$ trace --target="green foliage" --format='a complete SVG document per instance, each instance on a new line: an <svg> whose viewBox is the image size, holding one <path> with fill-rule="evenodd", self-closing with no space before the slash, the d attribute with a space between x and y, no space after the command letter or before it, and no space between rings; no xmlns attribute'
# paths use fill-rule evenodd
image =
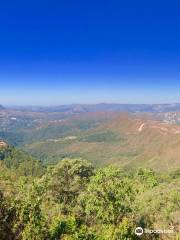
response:
<svg viewBox="0 0 180 240"><path fill-rule="evenodd" d="M26 184L26 180L25 179L20 182L19 189L19 194L18 194L13 202L14 206L17 210L16 215L17 218L15 226L15 233L16 231L20 235L20 239L25 240L30 240L28 239L36 240L47 239L48 235L46 230L46 226L43 215L41 209L41 205L43 198L44 189L41 184L38 184L38 183L34 181L30 186Z"/></svg>
<svg viewBox="0 0 180 240"><path fill-rule="evenodd" d="M109 224L117 225L122 219L125 215L132 212L132 203L135 198L135 193L133 189L133 184L129 179L123 178L120 170L112 167L108 167L98 171L95 176L92 177L90 182L87 188L87 191L83 193L80 197L80 202L84 207L85 212L90 219L94 221L98 219ZM88 200L87 198L88 195Z"/></svg>
<svg viewBox="0 0 180 240"><path fill-rule="evenodd" d="M54 166L49 166L46 172L43 176L21 176L16 174L19 168L20 162L15 162L13 167L7 168L3 163L5 158L9 156L9 152L4 152L0 166L0 239L5 240L110 240L137 240L134 230L138 226L151 229L169 229L170 225L174 226L175 234L163 236L157 234L151 235L144 234L141 238L143 240L157 239L169 240L178 239L178 230L179 224L178 220L180 205L179 207L180 197L178 189L180 181L179 174L160 174L147 169L139 169L135 171L127 171L111 166L100 168L95 170L89 162L81 159L65 159Z"/></svg>
<svg viewBox="0 0 180 240"><path fill-rule="evenodd" d="M11 240L14 236L12 229L13 229L14 216L14 212L13 208L11 208L7 200L3 195L3 194L0 190L0 239L3 240Z"/></svg>
<svg viewBox="0 0 180 240"><path fill-rule="evenodd" d="M39 176L43 174L44 170L43 166L40 161L26 153L22 151L16 149L12 147L7 147L9 148L1 149L0 150L0 160L3 161L3 162L7 168L14 169L18 172L18 175L27 176Z"/></svg>
<svg viewBox="0 0 180 240"><path fill-rule="evenodd" d="M145 188L151 187L149 188L154 187L158 185L158 179L154 171L152 170L139 168L137 172L137 176L138 180L145 186Z"/></svg>
<svg viewBox="0 0 180 240"><path fill-rule="evenodd" d="M47 186L49 194L53 196L55 200L56 201L60 204L64 212L64 213L70 211L71 208L76 205L76 200L79 194L85 189L86 185L89 181L89 179L93 174L93 168L91 164L83 160L79 159L67 160L69 159L64 159L53 168L50 168L48 172L47 173L46 178L48 179Z"/></svg>
<svg viewBox="0 0 180 240"><path fill-rule="evenodd" d="M79 222L73 217L66 217L66 219L55 219L52 226L51 225L50 230L51 240L60 239L85 240L93 240L97 239L97 238L93 232L89 232L91 231L87 228L87 226L79 224Z"/></svg>
<svg viewBox="0 0 180 240"><path fill-rule="evenodd" d="M138 239L134 232L134 230L136 227L135 223L131 222L128 218L124 217L126 218L123 218L121 222L117 228L115 230L113 235L113 239L124 240L133 240Z"/></svg>

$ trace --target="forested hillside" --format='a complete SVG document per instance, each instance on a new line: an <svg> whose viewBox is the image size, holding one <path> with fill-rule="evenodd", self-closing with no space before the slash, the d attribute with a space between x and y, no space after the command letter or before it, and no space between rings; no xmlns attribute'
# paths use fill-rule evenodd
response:
<svg viewBox="0 0 180 240"><path fill-rule="evenodd" d="M172 234L143 234L140 239L179 239L179 211L180 195L178 190L180 182L180 173L177 171L170 174L160 174L148 169L139 169L128 172L116 167L109 166L96 169L87 161L80 159L65 159L53 166L49 166L43 174L31 172L22 171L20 167L10 163L6 160L13 157L16 160L17 154L16 150L12 150L10 158L8 153L0 162L0 240L47 240L74 239L121 240L139 239L134 232L135 228L138 226L149 229L173 229Z"/></svg>

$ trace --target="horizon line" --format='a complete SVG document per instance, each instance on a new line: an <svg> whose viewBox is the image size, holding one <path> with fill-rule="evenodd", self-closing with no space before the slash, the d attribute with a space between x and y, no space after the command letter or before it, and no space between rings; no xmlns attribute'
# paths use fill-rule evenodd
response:
<svg viewBox="0 0 180 240"><path fill-rule="evenodd" d="M88 105L86 106L95 105L173 105L180 104L180 102L174 102L154 103L128 103L112 102L99 102L95 103L72 103L56 104L2 104L0 103L1 106L6 107L54 107L65 106L82 105Z"/></svg>

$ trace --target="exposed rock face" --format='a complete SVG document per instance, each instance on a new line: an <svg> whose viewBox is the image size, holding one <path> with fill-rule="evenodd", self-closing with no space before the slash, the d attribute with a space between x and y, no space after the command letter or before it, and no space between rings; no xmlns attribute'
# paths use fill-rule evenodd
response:
<svg viewBox="0 0 180 240"><path fill-rule="evenodd" d="M8 146L8 145L5 141L1 140L0 141L0 149L5 148L9 147Z"/></svg>

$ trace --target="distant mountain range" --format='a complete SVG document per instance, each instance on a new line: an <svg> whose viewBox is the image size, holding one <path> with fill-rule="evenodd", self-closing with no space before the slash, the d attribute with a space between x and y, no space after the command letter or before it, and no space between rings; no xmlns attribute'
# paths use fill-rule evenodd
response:
<svg viewBox="0 0 180 240"><path fill-rule="evenodd" d="M79 113L94 112L105 111L126 112L151 112L155 113L170 112L175 112L180 111L180 103L166 104L114 104L102 103L98 104L73 104L69 105L51 106L47 107L43 106L30 106L28 107L24 106L10 107L17 110L40 112L52 112L73 113Z"/></svg>

